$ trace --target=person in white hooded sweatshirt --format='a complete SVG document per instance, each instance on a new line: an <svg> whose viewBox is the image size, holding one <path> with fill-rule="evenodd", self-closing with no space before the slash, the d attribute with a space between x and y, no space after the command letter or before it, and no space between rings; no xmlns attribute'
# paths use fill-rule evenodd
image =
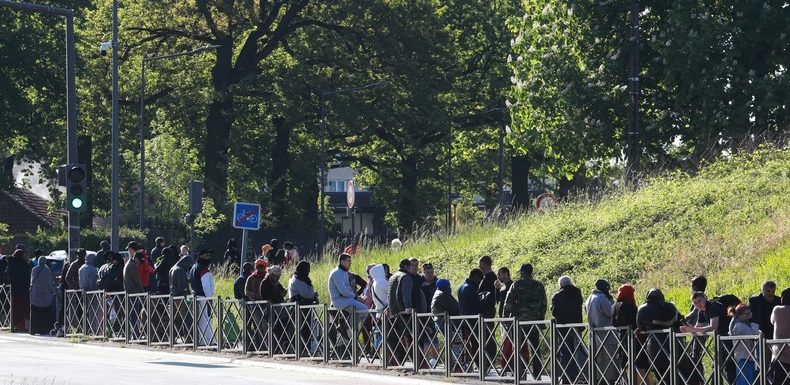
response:
<svg viewBox="0 0 790 385"><path fill-rule="evenodd" d="M373 297L373 304L377 314L377 318L380 319L384 311L388 306L388 298L389 282L386 276L386 270L382 264L377 264L370 269L370 276L373 280L371 294ZM376 326L374 329L374 346L377 350L381 344L382 340L381 330Z"/></svg>

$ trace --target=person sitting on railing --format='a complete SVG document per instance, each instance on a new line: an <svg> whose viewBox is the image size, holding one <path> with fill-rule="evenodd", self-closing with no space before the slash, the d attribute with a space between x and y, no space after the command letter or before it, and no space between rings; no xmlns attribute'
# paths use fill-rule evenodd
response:
<svg viewBox="0 0 790 385"><path fill-rule="evenodd" d="M759 354L756 348L756 343L752 340L742 340L735 343L733 348L732 357L737 364L736 385L754 385L757 376L756 371ZM729 331L731 336L760 336L760 329L758 324L752 321L752 312L750 306L744 304L740 304L734 308L730 308L728 311L732 319L729 325Z"/></svg>
<svg viewBox="0 0 790 385"><path fill-rule="evenodd" d="M309 276L311 268L309 261L298 261L294 274L291 277L288 284L288 301L297 303L300 305L313 305L318 304L318 294L314 289L312 282ZM319 320L315 317L316 313L309 308L300 308L300 316L303 321L299 329L299 343L297 344L303 351L303 355L312 356L316 354L318 347L318 339L312 335L313 325Z"/></svg>
<svg viewBox="0 0 790 385"><path fill-rule="evenodd" d="M341 310L351 308L359 311L363 311L367 310L366 306L360 301L357 295L351 286L349 273L352 260L351 255L343 253L338 257L338 266L330 272L328 283L328 287L332 305L336 308Z"/></svg>
<svg viewBox="0 0 790 385"><path fill-rule="evenodd" d="M288 294L289 302L295 302L301 305L309 305L318 304L318 294L314 289L312 282L309 276L311 268L309 261L300 261L297 265L294 273L290 279L288 285Z"/></svg>
<svg viewBox="0 0 790 385"><path fill-rule="evenodd" d="M78 276L79 288L85 291L93 291L97 290L97 283L98 271L95 266L95 262L96 254L91 253L91 254L86 256L86 262L79 268L78 272Z"/></svg>
<svg viewBox="0 0 790 385"><path fill-rule="evenodd" d="M773 385L790 385L790 343L782 343L772 344L773 358L768 373L769 383ZM790 339L790 288L785 288L781 294L781 305L774 307L770 320L774 327L774 333L772 337L775 340L783 340Z"/></svg>
<svg viewBox="0 0 790 385"><path fill-rule="evenodd" d="M241 270L238 276L234 282L234 298L238 300L243 300L245 296L245 287L246 281L253 271L253 264L250 262L245 262L242 266Z"/></svg>

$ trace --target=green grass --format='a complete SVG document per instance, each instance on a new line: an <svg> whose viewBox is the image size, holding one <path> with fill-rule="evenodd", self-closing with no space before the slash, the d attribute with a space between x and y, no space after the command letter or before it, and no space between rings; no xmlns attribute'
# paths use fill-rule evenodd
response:
<svg viewBox="0 0 790 385"><path fill-rule="evenodd" d="M506 266L515 272L523 262L532 262L537 278L543 281L550 295L555 290L557 277L568 274L585 293L590 291L595 280L601 278L609 280L614 287L626 282L636 284L640 298L649 287L660 287L682 308L688 304L688 279L697 274L708 274L710 284L708 292L714 294L733 293L742 296L758 291L760 282L768 277L777 280L780 286L790 286L790 154L790 150L761 149L752 153L745 153L706 166L695 175L676 173L651 179L635 192L615 190L598 202L580 201L567 202L551 212L526 214L512 219L505 225L489 225L467 228L452 236L425 235L409 242L399 251L373 247L367 249L353 261L352 271L363 273L367 263L387 263L394 269L400 259L416 257L422 262L433 262L440 276L449 278L456 289L482 254L493 256L495 267ZM314 263L311 276L323 300L327 300L326 279L335 262ZM232 290L221 285L220 295L232 295ZM289 275L283 275L283 285Z"/></svg>

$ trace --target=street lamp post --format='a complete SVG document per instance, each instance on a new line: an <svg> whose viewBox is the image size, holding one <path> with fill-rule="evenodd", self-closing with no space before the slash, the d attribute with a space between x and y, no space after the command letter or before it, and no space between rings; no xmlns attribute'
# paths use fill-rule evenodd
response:
<svg viewBox="0 0 790 385"><path fill-rule="evenodd" d="M141 66L140 99L139 139L140 143L140 175L139 186L140 190L139 203L139 224L140 230L143 230L145 225L144 203L145 191L144 183L145 179L145 145L144 141L145 123L145 77L146 63L183 56L190 56L202 52L219 48L221 45L208 45L193 50L172 54L142 58Z"/></svg>
<svg viewBox="0 0 790 385"><path fill-rule="evenodd" d="M326 147L326 112L325 101L330 97L338 94L355 92L371 88L376 88L385 86L387 82L380 81L351 88L326 91L320 93L320 104L319 108L320 116L320 152L321 150L320 160L320 216L318 220L319 224L319 237L321 253L322 257L325 243L325 228L324 224L325 216L325 188L327 172Z"/></svg>
<svg viewBox="0 0 790 385"><path fill-rule="evenodd" d="M118 0L113 0L112 11L112 39L111 43L112 53L112 118L111 151L111 248L113 252L119 252L119 186L120 180L119 172L119 138L120 140L118 109Z"/></svg>

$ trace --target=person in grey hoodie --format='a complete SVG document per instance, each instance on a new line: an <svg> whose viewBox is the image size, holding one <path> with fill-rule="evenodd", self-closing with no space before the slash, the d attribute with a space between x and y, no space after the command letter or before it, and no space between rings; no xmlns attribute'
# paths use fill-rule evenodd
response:
<svg viewBox="0 0 790 385"><path fill-rule="evenodd" d="M614 365L610 365L610 357L614 357L617 349L617 342L614 333L603 331L596 331L597 328L612 327L612 310L614 302L610 293L611 287L607 280L600 279L595 282L595 288L590 295L584 305L585 310L588 316L588 321L590 329L594 336L596 348L594 353L594 363L597 368L595 372L599 373L603 371L603 376L599 380L598 384L614 384L617 380L617 370Z"/></svg>
<svg viewBox="0 0 790 385"><path fill-rule="evenodd" d="M194 258L188 253L181 257L169 271L170 296L175 297L184 297L190 295L190 289L188 273L194 264ZM175 311L173 317L173 321L174 327L178 329L178 335L187 336L191 335L190 330L192 329L193 319L188 309L189 303L185 300L173 300Z"/></svg>
<svg viewBox="0 0 790 385"><path fill-rule="evenodd" d="M194 259L189 254L182 256L170 270L169 274L170 294L176 297L189 295L190 291L188 273L194 264Z"/></svg>
<svg viewBox="0 0 790 385"><path fill-rule="evenodd" d="M91 253L86 256L86 263L81 266L78 271L78 278L79 288L85 291L93 291L98 290L97 281L98 283L98 271L95 265L96 254Z"/></svg>

